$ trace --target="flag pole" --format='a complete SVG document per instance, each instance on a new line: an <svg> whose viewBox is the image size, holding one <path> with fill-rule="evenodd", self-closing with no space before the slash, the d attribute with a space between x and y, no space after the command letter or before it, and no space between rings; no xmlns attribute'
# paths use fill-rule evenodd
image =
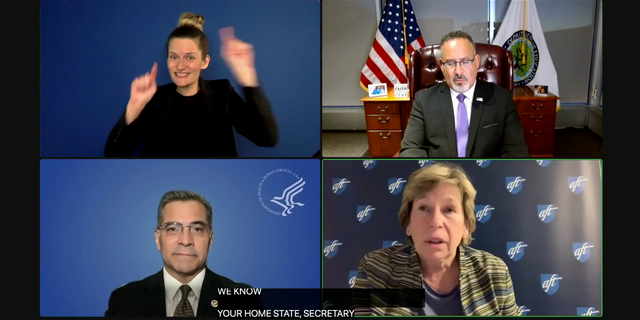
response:
<svg viewBox="0 0 640 320"><path fill-rule="evenodd" d="M521 51L522 53L522 64L525 65L526 63L526 57L525 52L526 54L525 44L526 38L525 34L526 30L526 0L523 0L523 30Z"/></svg>
<svg viewBox="0 0 640 320"><path fill-rule="evenodd" d="M404 47L403 45L404 53L404 60L403 58L405 65L405 74L407 74L409 61L407 45L406 34L406 18L404 14L405 11L404 6L404 0L400 0L402 8L401 13L402 11L402 15L403 35L403 39ZM408 78L407 76L407 80L408 82Z"/></svg>
<svg viewBox="0 0 640 320"><path fill-rule="evenodd" d="M409 62L408 61L409 58L407 52L408 52L407 48L406 31L406 18L404 14L405 11L404 6L404 0L401 0L402 10L402 18L403 28L404 54L404 59L405 65L408 65Z"/></svg>

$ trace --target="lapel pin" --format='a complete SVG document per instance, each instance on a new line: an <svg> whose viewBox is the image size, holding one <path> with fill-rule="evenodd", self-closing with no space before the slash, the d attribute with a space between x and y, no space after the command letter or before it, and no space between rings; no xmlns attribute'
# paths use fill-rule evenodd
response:
<svg viewBox="0 0 640 320"><path fill-rule="evenodd" d="M483 98L482 97L478 97L477 96L476 101L478 101L482 102L483 100Z"/></svg>
<svg viewBox="0 0 640 320"><path fill-rule="evenodd" d="M211 306L215 308L218 306L218 301L216 300L212 300L211 302Z"/></svg>

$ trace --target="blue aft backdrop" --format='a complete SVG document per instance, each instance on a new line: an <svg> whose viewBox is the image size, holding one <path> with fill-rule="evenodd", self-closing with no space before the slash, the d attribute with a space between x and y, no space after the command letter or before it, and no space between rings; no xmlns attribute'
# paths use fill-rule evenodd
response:
<svg viewBox="0 0 640 320"><path fill-rule="evenodd" d="M570 316L583 315L598 316L602 314L602 178L601 161L528 160L460 160L451 162L458 163L465 169L478 193L475 210L477 226L472 247L490 252L504 260L510 269L520 315L559 315ZM323 160L323 287L328 288L347 288L352 285L358 269L359 261L369 252L396 244L406 243L407 239L398 220L403 188L410 174L421 167L431 165L433 160Z"/></svg>

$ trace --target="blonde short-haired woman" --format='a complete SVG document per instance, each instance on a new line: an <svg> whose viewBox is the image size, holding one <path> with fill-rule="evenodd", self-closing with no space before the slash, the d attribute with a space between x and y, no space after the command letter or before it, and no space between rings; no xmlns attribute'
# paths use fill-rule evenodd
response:
<svg viewBox="0 0 640 320"><path fill-rule="evenodd" d="M504 261L490 253L470 247L476 224L474 206L476 190L460 166L442 163L437 163L411 173L403 193L399 221L410 243L369 252L361 261L353 289L412 289L423 288L425 296L425 306L420 308L375 306L356 309L356 315L397 316L423 315L432 316L458 315L477 316L518 316L518 308L509 271Z"/></svg>

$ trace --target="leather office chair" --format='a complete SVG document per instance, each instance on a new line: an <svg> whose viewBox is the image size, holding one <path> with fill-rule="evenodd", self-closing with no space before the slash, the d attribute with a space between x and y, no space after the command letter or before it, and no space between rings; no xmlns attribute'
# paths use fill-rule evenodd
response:
<svg viewBox="0 0 640 320"><path fill-rule="evenodd" d="M410 97L412 103L416 93L421 90L426 89L437 84L445 81L439 61L441 54L440 44L426 46L411 53L408 73ZM480 62L477 78L506 88L513 91L513 79L514 69L512 52L501 47L488 44L476 43L476 52L479 56ZM394 156L399 157L399 151Z"/></svg>

